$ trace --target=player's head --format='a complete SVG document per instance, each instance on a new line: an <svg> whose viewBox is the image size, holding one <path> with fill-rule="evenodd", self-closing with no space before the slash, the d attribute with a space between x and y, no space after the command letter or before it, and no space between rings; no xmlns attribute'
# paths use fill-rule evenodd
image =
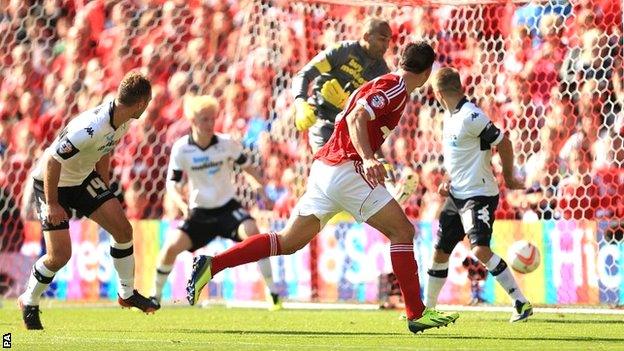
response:
<svg viewBox="0 0 624 351"><path fill-rule="evenodd" d="M364 25L363 30L362 45L370 56L377 59L382 59L389 46L390 40L392 36L392 32L389 24L387 21L376 18L369 18Z"/></svg>
<svg viewBox="0 0 624 351"><path fill-rule="evenodd" d="M447 103L448 97L460 97L464 95L464 91L461 82L460 76L457 70L449 67L443 67L435 72L432 83L432 88L436 99L447 109L451 108Z"/></svg>
<svg viewBox="0 0 624 351"><path fill-rule="evenodd" d="M118 88L116 101L130 112L131 118L138 119L147 107L151 99L151 85L148 79L140 73L136 71L131 71L124 76Z"/></svg>
<svg viewBox="0 0 624 351"><path fill-rule="evenodd" d="M200 134L213 134L214 126L218 110L218 103L216 98L210 95L202 95L200 96L190 96L185 98L183 112L184 110L184 115L191 123L192 127Z"/></svg>
<svg viewBox="0 0 624 351"><path fill-rule="evenodd" d="M423 41L420 41L407 44L402 54L399 65L402 70L412 73L416 76L416 86L420 87L426 82L429 77L434 62L436 57L434 50L429 44Z"/></svg>

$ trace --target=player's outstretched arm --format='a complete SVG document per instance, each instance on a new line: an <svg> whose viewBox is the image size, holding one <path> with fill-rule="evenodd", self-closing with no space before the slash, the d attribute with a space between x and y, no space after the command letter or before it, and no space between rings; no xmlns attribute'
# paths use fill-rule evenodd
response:
<svg viewBox="0 0 624 351"><path fill-rule="evenodd" d="M58 201L58 184L60 179L61 167L61 163L53 157L46 155L47 159L45 162L44 179L44 190L47 207L47 220L51 225L56 225L68 219L68 215Z"/></svg>
<svg viewBox="0 0 624 351"><path fill-rule="evenodd" d="M319 53L308 63L303 67L293 79L292 86L292 90L294 98L301 98L305 100L307 97L308 89L309 85L315 78L323 73L329 72L332 68L330 61L327 56L332 54L332 49L326 50Z"/></svg>
<svg viewBox="0 0 624 351"><path fill-rule="evenodd" d="M372 118L366 109L362 106L358 104L346 117L346 122L348 126L350 138L355 149L362 159L363 161L363 167L367 178L373 186L379 185L379 184L383 185L386 174L386 170L384 166L380 161L376 159L370 144L368 133L367 124Z"/></svg>
<svg viewBox="0 0 624 351"><path fill-rule="evenodd" d="M524 184L520 180L516 179L513 173L514 163L514 157L513 146L506 134L497 146L497 149L501 159L503 171L503 175L505 182L507 188L511 190L518 189L524 189Z"/></svg>

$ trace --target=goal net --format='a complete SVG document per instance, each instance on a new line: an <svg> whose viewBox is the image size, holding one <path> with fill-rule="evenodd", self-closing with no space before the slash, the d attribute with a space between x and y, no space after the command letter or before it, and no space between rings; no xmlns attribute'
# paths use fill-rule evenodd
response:
<svg viewBox="0 0 624 351"><path fill-rule="evenodd" d="M270 212L237 174L238 198L252 211L264 231L281 229L298 197L302 194L312 157L306 135L293 128L291 79L316 53L342 40L359 40L365 18L375 16L389 21L394 34L385 60L394 68L404 43L426 39L437 51L436 67L451 66L459 69L467 94L512 140L516 157L516 175L524 179L527 191L502 191L491 245L503 257L513 241L526 238L538 247L543 261L536 272L517 276L532 301L545 304L622 304L624 300L624 101L621 1L606 0L570 1L305 1L265 0L225 1L131 1L31 0L2 2L0 24L0 296L15 297L22 290L32 264L45 250L33 203L29 171L69 118L111 96L124 72L139 68L153 82L153 99L141 120L135 121L113 156L113 184L134 226L137 285L146 295L151 291L159 248L182 217L166 194L164 184L170 146L189 129L181 114L184 95L214 94L221 104L216 129L242 142L262 170L275 206ZM285 297L294 300L378 302L380 276L390 271L387 241L377 232L344 216L332 221L309 246L292 256L272 258L274 280L281 284ZM435 102L428 86L416 90L398 127L382 148L400 180L410 175L417 180L414 193L403 205L418 230L415 244L421 279L426 276L437 225L436 217L444 200L435 191L442 177L441 106ZM109 236L88 220L75 218L70 227L74 256L45 294L53 298L86 301L116 297L115 274L108 252ZM255 264L221 273L208 289L211 295L226 299L263 299L263 282ZM452 255L450 277L440 302L465 303L471 299L471 284L462 263L470 248L462 242ZM165 300L182 300L191 254L181 254L164 292ZM489 277L479 289L487 302L507 303L505 295ZM220 252L232 243L219 238L198 253ZM494 157L493 168L500 174L500 160Z"/></svg>

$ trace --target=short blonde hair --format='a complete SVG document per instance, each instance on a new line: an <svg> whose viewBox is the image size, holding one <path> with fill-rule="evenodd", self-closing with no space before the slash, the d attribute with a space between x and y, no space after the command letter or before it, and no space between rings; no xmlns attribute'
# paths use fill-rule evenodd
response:
<svg viewBox="0 0 624 351"><path fill-rule="evenodd" d="M202 95L198 96L187 96L184 100L183 113L186 118L191 118L197 114L201 110L209 108L217 109L218 105L218 101L214 96L210 95Z"/></svg>
<svg viewBox="0 0 624 351"><path fill-rule="evenodd" d="M460 76L457 70L449 67L443 67L436 71L434 74L432 85L434 90L441 92L454 91L454 92L463 93L463 89Z"/></svg>

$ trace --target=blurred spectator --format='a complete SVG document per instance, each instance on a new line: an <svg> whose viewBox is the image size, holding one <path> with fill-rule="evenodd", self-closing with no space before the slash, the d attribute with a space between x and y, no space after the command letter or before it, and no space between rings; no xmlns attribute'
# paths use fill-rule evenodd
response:
<svg viewBox="0 0 624 351"><path fill-rule="evenodd" d="M591 158L587 153L574 149L568 154L566 175L561 181L558 186L557 194L558 200L558 208L561 218L566 219L594 219L595 211L599 204L598 195L598 189L590 173L591 165Z"/></svg>
<svg viewBox="0 0 624 351"><path fill-rule="evenodd" d="M175 139L188 132L188 122L181 117L181 103L186 95L211 93L219 98L220 113L214 129L232 134L259 155L272 179L278 215L287 215L308 170L310 158L304 138L298 138L292 122L290 81L303 64L329 43L357 34L366 14L362 7L321 4L303 6L314 11L302 11L290 1L276 0L258 7L249 2L162 0L80 1L66 0L12 1L0 7L0 174L13 199L19 199L31 162L78 110L94 106L114 90L119 77L129 70L139 68L152 80L154 96L149 108L121 144L123 151L113 160L114 172L121 177L134 218L151 217L163 210L166 218L176 218L176 209L169 210L162 186L168 148ZM622 2L607 0L581 0L571 3L564 1L448 6L431 9L417 6L379 7L375 14L389 20L394 33L388 56L397 53L406 42L419 37L435 43L440 63L459 67L470 95L514 139L520 174L525 175L528 193L502 194L498 216L509 218L580 218L624 216L622 195L624 148L622 37ZM433 219L439 200L435 183L442 177L436 165L441 160L440 112L427 92L416 94L409 103L404 120L384 149L400 175L408 168L421 180L414 194L404 206L412 218Z"/></svg>
<svg viewBox="0 0 624 351"><path fill-rule="evenodd" d="M150 192L143 188L142 183L134 181L130 184L124 193L124 198L126 207L125 211L128 219L132 220L143 219L160 219L162 215L162 208L156 204L152 203L150 196Z"/></svg>

